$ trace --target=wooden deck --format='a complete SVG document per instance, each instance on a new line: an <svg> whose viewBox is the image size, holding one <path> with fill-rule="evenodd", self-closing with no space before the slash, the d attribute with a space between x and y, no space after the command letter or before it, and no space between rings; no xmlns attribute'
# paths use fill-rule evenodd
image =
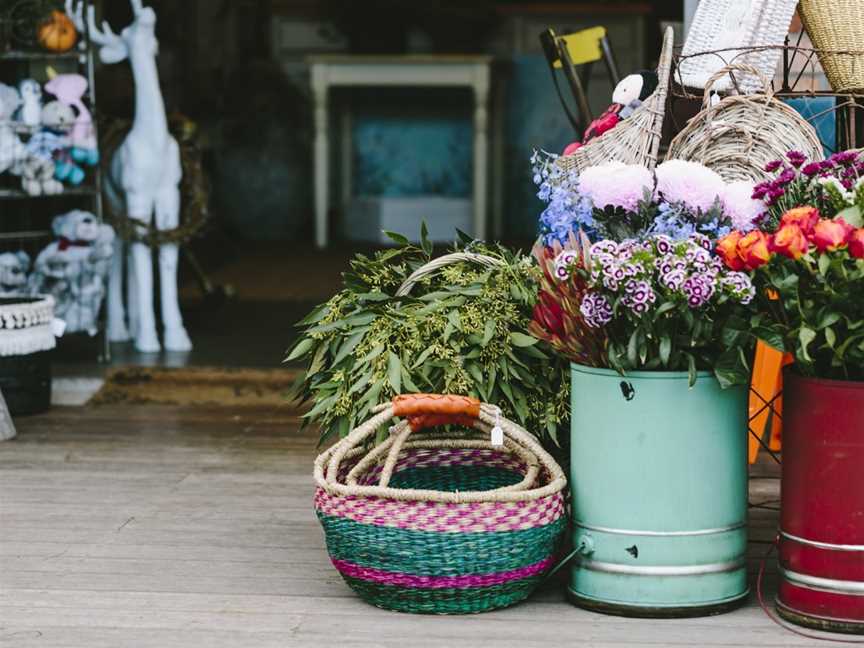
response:
<svg viewBox="0 0 864 648"><path fill-rule="evenodd" d="M57 409L47 415L18 421L20 439L0 446L0 645L21 648L222 648L390 646L538 647L563 646L814 646L770 623L752 597L743 609L721 617L673 621L636 620L602 616L577 609L563 601L561 582L550 583L526 603L507 610L470 617L425 617L385 612L357 600L329 564L319 527L311 509L313 437L296 435L296 419L289 413L141 407ZM753 571L772 536L777 512L755 508L751 517ZM765 478L752 481L752 497L776 508L777 480ZM770 576L767 589L773 598L774 578Z"/></svg>

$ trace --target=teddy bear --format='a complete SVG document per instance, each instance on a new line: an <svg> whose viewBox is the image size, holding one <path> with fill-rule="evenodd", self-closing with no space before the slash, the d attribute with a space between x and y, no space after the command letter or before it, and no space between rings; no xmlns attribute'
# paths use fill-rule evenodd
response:
<svg viewBox="0 0 864 648"><path fill-rule="evenodd" d="M59 101L52 101L43 106L41 120L46 129L34 136L28 146L36 139L42 154L48 153L55 166L55 179L77 186L84 182L86 174L85 170L77 164L73 156L72 139L69 133L74 127L76 117L72 107Z"/></svg>
<svg viewBox="0 0 864 648"><path fill-rule="evenodd" d="M68 332L85 332L92 336L98 332L98 316L106 291L107 277L113 252L114 232L110 226L101 224L92 213L76 210L56 217L53 223L53 230L57 240L48 245L37 257L29 285L31 292L38 294L48 294L54 297L56 303L55 310L56 316L66 322Z"/></svg>
<svg viewBox="0 0 864 648"><path fill-rule="evenodd" d="M31 260L29 256L26 252L20 251L15 253L11 252L0 254L0 297L7 297L27 295L28 272Z"/></svg>
<svg viewBox="0 0 864 648"><path fill-rule="evenodd" d="M80 74L56 74L45 84L45 90L56 97L60 102L75 109L77 113L70 136L71 142L71 156L74 161L89 166L95 166L99 161L98 144L96 140L95 131L91 114L82 100L88 89L88 80Z"/></svg>
<svg viewBox="0 0 864 648"><path fill-rule="evenodd" d="M0 83L0 173L7 171L25 158L26 152L24 144L16 133L13 127L12 117L21 104L21 97L17 90L10 86Z"/></svg>

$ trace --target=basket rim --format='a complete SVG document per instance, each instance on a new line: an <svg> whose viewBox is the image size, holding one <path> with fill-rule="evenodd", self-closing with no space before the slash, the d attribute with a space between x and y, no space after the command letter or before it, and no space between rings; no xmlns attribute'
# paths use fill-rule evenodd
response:
<svg viewBox="0 0 864 648"><path fill-rule="evenodd" d="M484 491L452 492L423 489L402 489L389 486L388 482L399 453L413 430L406 420L393 427L391 437L365 451L363 445L385 424L396 416L396 409L392 403L377 407L375 415L348 435L320 454L315 460L313 473L316 484L330 495L348 497L374 497L404 501L423 501L453 504L466 503L526 502L558 494L566 487L567 481L563 470L546 450L522 427L502 416L498 407L485 403L479 403L479 412L473 427L487 435L495 426L503 430L505 443L503 447L484 441L468 441L472 446L507 450L527 461L527 475L533 475L532 480L524 479L516 490L512 486ZM365 485L340 482L338 478L342 462L349 458L360 456L359 466L370 456L376 460L384 455L389 449L379 485ZM465 439L436 438L427 442L428 447L450 448L464 446ZM548 482L538 486L536 477L544 472L548 475Z"/></svg>

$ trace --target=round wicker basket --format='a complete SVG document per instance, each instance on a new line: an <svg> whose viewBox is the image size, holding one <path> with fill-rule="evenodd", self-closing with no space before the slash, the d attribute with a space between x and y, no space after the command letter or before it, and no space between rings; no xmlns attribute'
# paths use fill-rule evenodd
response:
<svg viewBox="0 0 864 648"><path fill-rule="evenodd" d="M851 92L864 90L864 50L862 38L864 34L864 12L861 0L800 0L799 12L806 30L818 51L818 58L834 91L839 92Z"/></svg>
<svg viewBox="0 0 864 648"><path fill-rule="evenodd" d="M745 65L731 65L723 68L712 76L705 85L703 108L671 142L666 159L679 159L698 162L720 174L728 182L741 180L760 182L772 177L763 169L768 162L783 158L787 151L798 150L805 154L809 160L820 160L824 158L823 148L815 130L801 115L788 105L774 98L770 83L758 69ZM765 90L764 94L727 96L715 105L711 105L711 93L714 83L734 71L739 71L760 76Z"/></svg>
<svg viewBox="0 0 864 648"><path fill-rule="evenodd" d="M653 170L657 163L666 106L672 62L674 43L674 33L670 26L665 33L657 71L658 85L655 91L634 112L630 117L602 135L591 140L570 155L559 158L558 163L566 173L580 172L586 168L614 161L630 164L641 164Z"/></svg>
<svg viewBox="0 0 864 648"><path fill-rule="evenodd" d="M476 613L511 605L527 597L553 566L567 520L563 496L566 480L562 469L531 435L518 425L502 417L498 408L464 396L402 395L377 408L373 417L315 459L315 510L324 529L328 551L334 565L354 592L373 605L398 611L441 614ZM384 441L370 449L370 442L393 417L401 417ZM425 434L423 429L450 424L475 431ZM496 426L503 430L503 443L496 445L488 438Z"/></svg>

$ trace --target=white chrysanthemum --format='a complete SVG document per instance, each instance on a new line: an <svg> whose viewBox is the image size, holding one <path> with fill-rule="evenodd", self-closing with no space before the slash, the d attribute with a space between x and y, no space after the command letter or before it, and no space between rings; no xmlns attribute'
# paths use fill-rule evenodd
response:
<svg viewBox="0 0 864 648"><path fill-rule="evenodd" d="M692 210L707 211L712 207L718 198L722 197L726 185L721 176L712 170L698 163L681 160L669 160L659 165L656 170L657 186L657 192L666 202L683 204Z"/></svg>
<svg viewBox="0 0 864 648"><path fill-rule="evenodd" d="M724 211L729 218L733 229L743 232L749 232L755 228L757 218L763 214L766 208L763 202L752 198L754 187L752 183L744 181L736 181L726 185L722 198Z"/></svg>
<svg viewBox="0 0 864 648"><path fill-rule="evenodd" d="M581 194L591 200L595 207L601 209L611 206L620 207L629 211L635 210L640 200L644 198L646 190L652 191L654 182L651 172L645 167L638 165L625 165L619 162L611 162L606 164L590 167L584 170L579 177L579 190Z"/></svg>

